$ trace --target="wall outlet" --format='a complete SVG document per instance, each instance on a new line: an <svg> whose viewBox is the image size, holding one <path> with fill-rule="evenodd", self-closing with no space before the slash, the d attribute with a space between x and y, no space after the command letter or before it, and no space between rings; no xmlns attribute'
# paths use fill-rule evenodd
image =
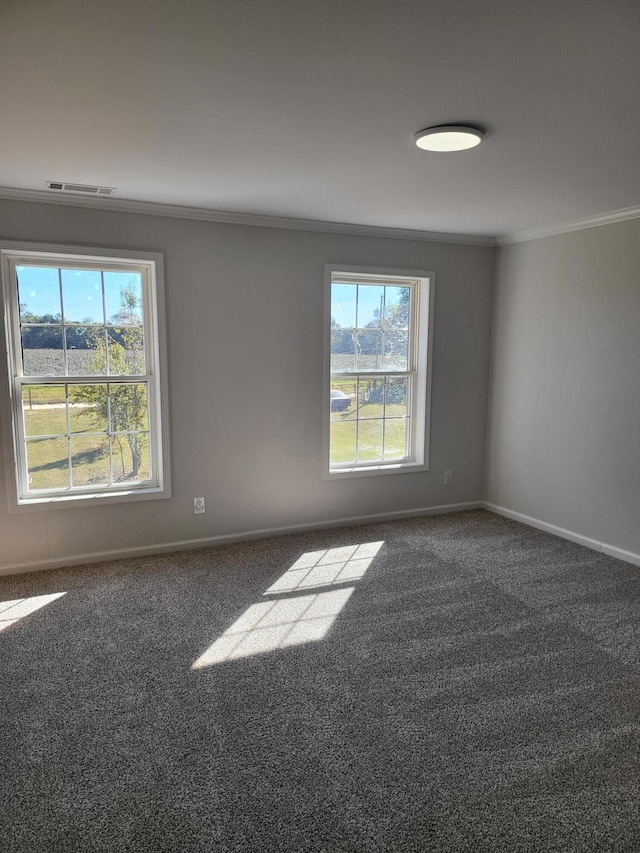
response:
<svg viewBox="0 0 640 853"><path fill-rule="evenodd" d="M206 512L205 501L205 497L195 497L193 502L194 504L194 514L203 514Z"/></svg>
<svg viewBox="0 0 640 853"><path fill-rule="evenodd" d="M449 470L444 472L444 485L451 485L453 482L453 470Z"/></svg>

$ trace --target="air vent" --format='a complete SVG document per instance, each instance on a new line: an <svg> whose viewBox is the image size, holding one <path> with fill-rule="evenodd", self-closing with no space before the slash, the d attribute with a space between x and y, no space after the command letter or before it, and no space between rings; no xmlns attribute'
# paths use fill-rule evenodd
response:
<svg viewBox="0 0 640 853"><path fill-rule="evenodd" d="M116 192L116 188L61 182L46 181L46 188L60 192L75 193L79 193L97 196L108 196L112 195Z"/></svg>

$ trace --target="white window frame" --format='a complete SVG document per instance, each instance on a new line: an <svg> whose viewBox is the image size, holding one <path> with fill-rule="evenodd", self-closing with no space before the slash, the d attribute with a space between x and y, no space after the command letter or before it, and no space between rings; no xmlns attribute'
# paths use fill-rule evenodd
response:
<svg viewBox="0 0 640 853"><path fill-rule="evenodd" d="M4 335L2 351L6 353L6 368L0 381L0 394L10 510L44 509L168 498L171 494L169 451L168 400L164 298L163 254L155 252L134 252L127 250L65 246L1 241L0 246L0 261L4 323L0 335ZM147 385L149 405L149 448L151 479L142 483L91 487L79 486L56 490L28 491L28 482L22 396L22 386L80 382L86 385L101 381L118 381L118 377L76 376L24 376L22 369L18 286L14 271L16 266L30 264L113 270L135 270L141 273L143 300L145 366L146 374L137 378Z"/></svg>
<svg viewBox="0 0 640 853"><path fill-rule="evenodd" d="M322 417L323 427L323 478L327 480L375 475L419 472L429 470L430 405L433 344L433 323L435 292L435 275L433 271L420 271L334 264L326 264L325 269L325 329L323 399ZM396 371L355 371L331 373L331 288L334 280L372 284L393 284L411 287L410 370L401 373L411 374L409 395L410 421L411 425L407 458L378 463L357 463L353 465L332 465L330 458L330 393L332 381L347 377L363 376L377 378L393 375Z"/></svg>

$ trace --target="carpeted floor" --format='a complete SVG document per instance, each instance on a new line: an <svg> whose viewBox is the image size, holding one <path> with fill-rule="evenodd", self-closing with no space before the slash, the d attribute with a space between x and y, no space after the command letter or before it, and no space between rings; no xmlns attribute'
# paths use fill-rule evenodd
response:
<svg viewBox="0 0 640 853"><path fill-rule="evenodd" d="M640 569L483 511L297 535L279 539L0 579L0 606L0 849L5 853L165 853L241 851L367 851L487 851L634 851L640 851Z"/></svg>

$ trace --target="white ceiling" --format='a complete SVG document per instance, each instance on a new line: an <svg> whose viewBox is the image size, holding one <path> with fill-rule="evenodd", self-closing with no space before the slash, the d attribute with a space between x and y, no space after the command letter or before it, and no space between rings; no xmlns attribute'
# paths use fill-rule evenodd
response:
<svg viewBox="0 0 640 853"><path fill-rule="evenodd" d="M211 210L472 235L506 235L640 205L640 1L628 0L0 0L0 186L42 191L48 179L118 187L114 198L190 206ZM487 136L480 148L455 154L430 154L414 148L412 134L428 125L467 122L486 126Z"/></svg>

